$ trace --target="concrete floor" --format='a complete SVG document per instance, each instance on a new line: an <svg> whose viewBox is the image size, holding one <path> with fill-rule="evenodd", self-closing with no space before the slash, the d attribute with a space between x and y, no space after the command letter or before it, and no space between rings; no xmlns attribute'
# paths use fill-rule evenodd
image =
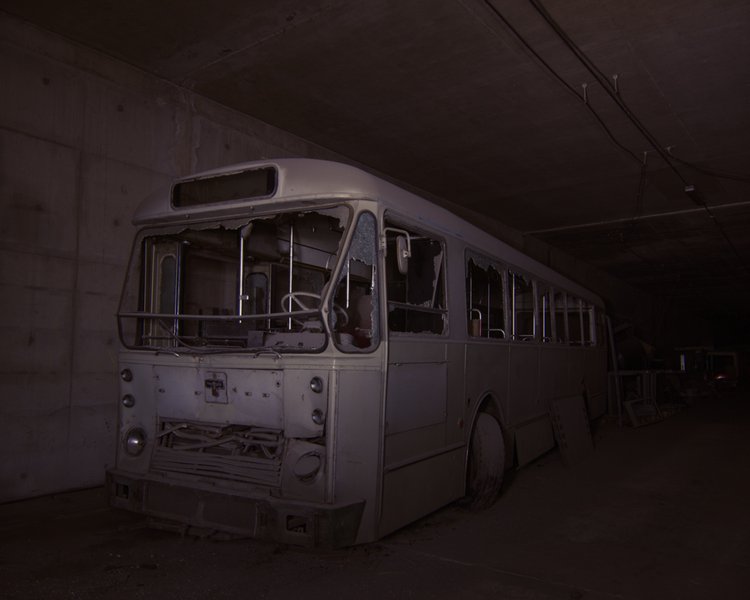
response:
<svg viewBox="0 0 750 600"><path fill-rule="evenodd" d="M234 598L400 598L631 599L750 598L750 393L701 400L657 424L635 429L605 422L596 427L596 454L574 467L565 467L556 451L514 475L496 505L484 513L471 513L457 506L448 507L374 544L335 551L316 551L251 541L224 541L190 538L148 529L140 517L107 508L102 488L0 506L0 598L90 599L97 598Z"/></svg>

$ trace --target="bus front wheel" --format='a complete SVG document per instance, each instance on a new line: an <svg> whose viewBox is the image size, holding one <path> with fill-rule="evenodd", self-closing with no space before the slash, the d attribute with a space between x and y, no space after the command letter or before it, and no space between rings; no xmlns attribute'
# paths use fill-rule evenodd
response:
<svg viewBox="0 0 750 600"><path fill-rule="evenodd" d="M487 508L493 504L499 494L503 479L505 451L502 431L498 422L491 414L482 412L478 415L471 438L468 461L467 478L467 504L469 508L479 510Z"/></svg>

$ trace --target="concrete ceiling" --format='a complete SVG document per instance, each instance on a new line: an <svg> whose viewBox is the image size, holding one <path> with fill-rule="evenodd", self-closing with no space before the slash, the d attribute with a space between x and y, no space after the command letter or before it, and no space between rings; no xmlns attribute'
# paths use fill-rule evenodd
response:
<svg viewBox="0 0 750 600"><path fill-rule="evenodd" d="M485 0L291 0L269 1L226 0L211 4L189 0L69 0L3 0L2 10L144 69L233 108L308 139L392 177L529 234L688 310L735 310L747 315L750 299L750 3L745 0L557 0Z"/></svg>

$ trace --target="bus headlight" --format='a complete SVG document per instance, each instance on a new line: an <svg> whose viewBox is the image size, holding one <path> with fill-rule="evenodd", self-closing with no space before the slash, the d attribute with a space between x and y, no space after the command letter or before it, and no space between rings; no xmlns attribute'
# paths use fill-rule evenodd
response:
<svg viewBox="0 0 750 600"><path fill-rule="evenodd" d="M136 428L129 430L126 436L124 444L125 451L132 456L139 456L143 451L146 444L146 434L144 430L140 428Z"/></svg>
<svg viewBox="0 0 750 600"><path fill-rule="evenodd" d="M299 457L293 469L294 474L301 482L308 483L313 481L319 472L322 466L322 460L321 456L318 452L312 451L314 452L308 452Z"/></svg>
<svg viewBox="0 0 750 600"><path fill-rule="evenodd" d="M313 392L318 393L322 393L324 385L323 381L320 377L314 376L310 382L310 387Z"/></svg>
<svg viewBox="0 0 750 600"><path fill-rule="evenodd" d="M313 422L317 425L323 425L325 422L325 416L322 410L316 408L312 412L311 417Z"/></svg>

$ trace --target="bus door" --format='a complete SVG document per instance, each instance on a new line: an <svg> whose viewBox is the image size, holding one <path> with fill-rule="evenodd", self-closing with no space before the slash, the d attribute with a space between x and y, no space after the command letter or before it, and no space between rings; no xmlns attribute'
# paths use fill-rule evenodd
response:
<svg viewBox="0 0 750 600"><path fill-rule="evenodd" d="M446 424L449 382L449 345L446 338L447 324L445 281L446 250L442 241L428 234L385 223L385 268L387 304L388 351L385 418L383 503L380 534L384 534L454 499L462 493L460 472L463 465L460 451L447 452Z"/></svg>

